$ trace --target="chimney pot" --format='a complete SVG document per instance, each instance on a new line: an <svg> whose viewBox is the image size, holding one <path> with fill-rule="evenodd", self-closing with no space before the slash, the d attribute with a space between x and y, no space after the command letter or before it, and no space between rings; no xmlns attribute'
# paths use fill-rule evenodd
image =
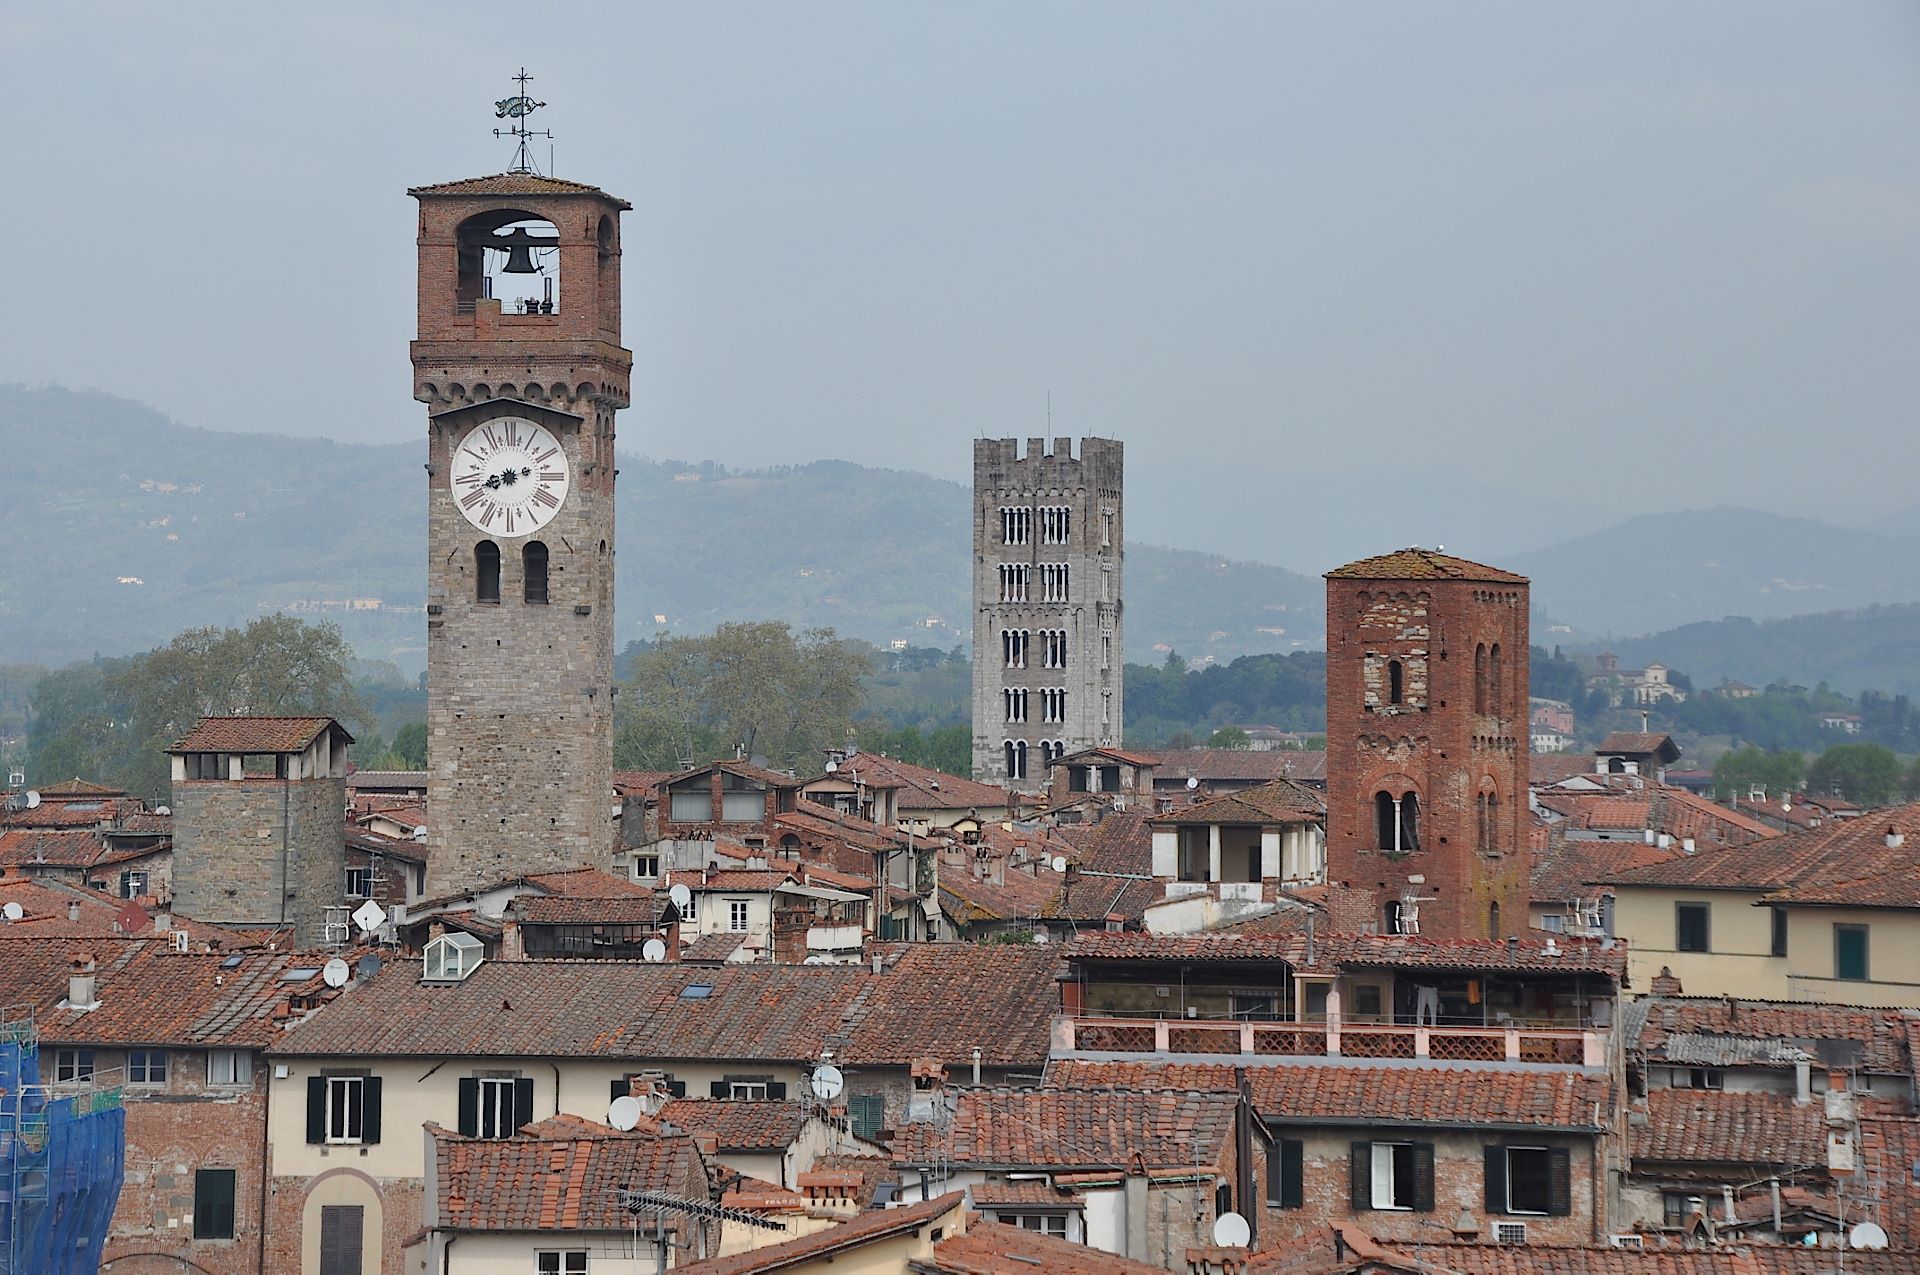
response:
<svg viewBox="0 0 1920 1275"><path fill-rule="evenodd" d="M1885 841L1888 848L1900 848L1904 843L1904 836L1899 830L1890 826L1887 831Z"/></svg>
<svg viewBox="0 0 1920 1275"><path fill-rule="evenodd" d="M68 920L77 922L80 918L81 914L81 907L79 902L77 900L69 902L67 909Z"/></svg>

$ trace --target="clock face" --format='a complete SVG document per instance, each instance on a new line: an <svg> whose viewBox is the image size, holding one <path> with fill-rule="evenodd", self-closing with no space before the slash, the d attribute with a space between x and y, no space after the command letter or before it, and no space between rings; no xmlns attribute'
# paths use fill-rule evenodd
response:
<svg viewBox="0 0 1920 1275"><path fill-rule="evenodd" d="M492 535L519 536L531 534L546 525L563 505L569 490L569 466L563 447L547 429L525 418L499 417L473 428L456 446L450 468L450 489L457 504L472 526Z"/></svg>

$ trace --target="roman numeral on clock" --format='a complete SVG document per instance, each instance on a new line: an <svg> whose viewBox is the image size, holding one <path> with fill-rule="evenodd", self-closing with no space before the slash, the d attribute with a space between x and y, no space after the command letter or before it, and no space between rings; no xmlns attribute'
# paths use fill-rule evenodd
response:
<svg viewBox="0 0 1920 1275"><path fill-rule="evenodd" d="M537 477L540 482L544 483L564 481L565 475L562 471L550 470L543 470L538 473Z"/></svg>
<svg viewBox="0 0 1920 1275"><path fill-rule="evenodd" d="M464 508L471 510L488 497L485 488L477 488L461 498L459 503Z"/></svg>
<svg viewBox="0 0 1920 1275"><path fill-rule="evenodd" d="M546 487L541 487L533 495L533 500L550 508L557 508L560 502Z"/></svg>

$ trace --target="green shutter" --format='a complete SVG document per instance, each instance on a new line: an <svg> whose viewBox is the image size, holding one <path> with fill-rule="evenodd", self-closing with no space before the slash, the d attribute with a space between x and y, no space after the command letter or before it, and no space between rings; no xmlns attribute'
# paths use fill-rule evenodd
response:
<svg viewBox="0 0 1920 1275"><path fill-rule="evenodd" d="M1354 1211L1361 1212L1371 1210L1372 1142L1357 1141L1350 1144L1350 1205Z"/></svg>
<svg viewBox="0 0 1920 1275"><path fill-rule="evenodd" d="M478 1079L474 1077L461 1077L458 1081L458 1131L462 1136L475 1137L479 1132L478 1109Z"/></svg>
<svg viewBox="0 0 1920 1275"><path fill-rule="evenodd" d="M323 1144L326 1140L325 1103L327 1082L325 1076L310 1076L307 1081L307 1144Z"/></svg>
<svg viewBox="0 0 1920 1275"><path fill-rule="evenodd" d="M366 1144L378 1144L381 1140L381 1077L367 1076L363 1082L362 1142Z"/></svg>
<svg viewBox="0 0 1920 1275"><path fill-rule="evenodd" d="M1277 1144L1280 1150L1281 1184L1279 1194L1280 1208L1297 1209L1304 1206L1303 1157L1304 1143L1298 1139L1281 1139Z"/></svg>
<svg viewBox="0 0 1920 1275"><path fill-rule="evenodd" d="M234 1234L235 1169L203 1169L197 1171L195 1178L193 1236L197 1239L232 1239Z"/></svg>
<svg viewBox="0 0 1920 1275"><path fill-rule="evenodd" d="M1500 1145L1486 1145L1484 1149L1485 1210L1490 1214L1499 1214L1507 1212L1507 1149Z"/></svg>

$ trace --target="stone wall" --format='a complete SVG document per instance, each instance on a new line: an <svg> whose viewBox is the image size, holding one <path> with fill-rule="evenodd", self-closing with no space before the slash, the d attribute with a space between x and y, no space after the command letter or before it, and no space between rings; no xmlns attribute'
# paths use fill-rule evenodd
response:
<svg viewBox="0 0 1920 1275"><path fill-rule="evenodd" d="M188 780L174 783L171 796L174 819L173 905L183 916L212 923L256 927L293 923L298 945L315 948L323 943L324 908L344 902L344 835L345 783L343 778L292 780L265 777L240 780Z"/></svg>

